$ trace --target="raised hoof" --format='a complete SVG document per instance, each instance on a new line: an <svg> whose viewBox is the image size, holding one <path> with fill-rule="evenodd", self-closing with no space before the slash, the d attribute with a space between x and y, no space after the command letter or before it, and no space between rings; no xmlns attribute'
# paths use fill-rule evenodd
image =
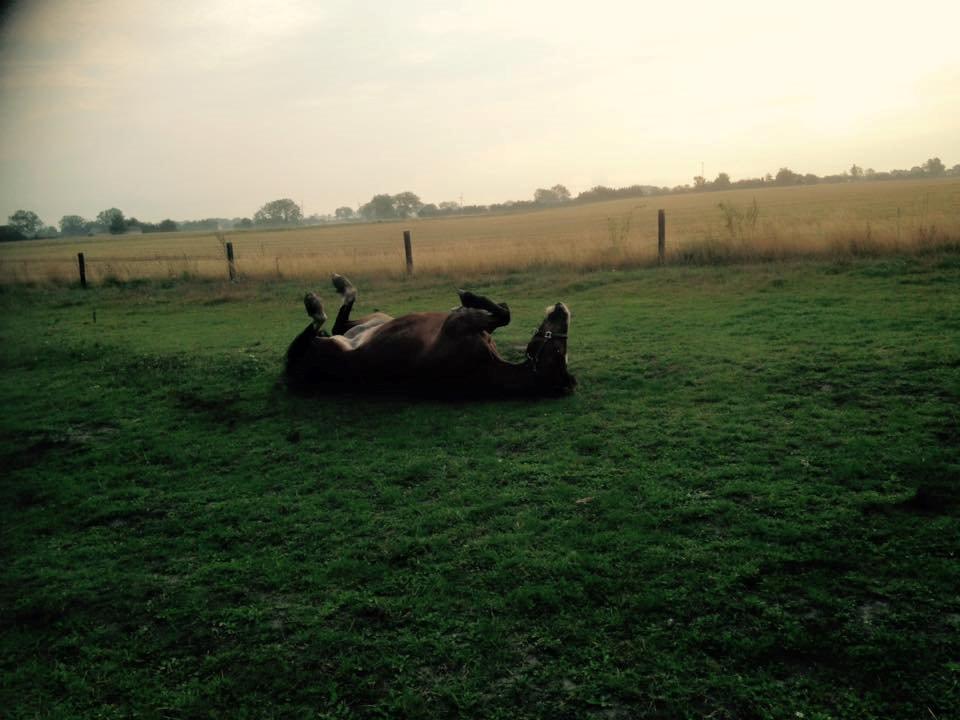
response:
<svg viewBox="0 0 960 720"><path fill-rule="evenodd" d="M315 293L311 292L304 297L304 304L307 314L314 320L315 326L319 329L327 319L321 300Z"/></svg>
<svg viewBox="0 0 960 720"><path fill-rule="evenodd" d="M343 302L353 302L356 298L356 290L350 281L342 275L333 272L331 279L333 285L337 293L343 296Z"/></svg>

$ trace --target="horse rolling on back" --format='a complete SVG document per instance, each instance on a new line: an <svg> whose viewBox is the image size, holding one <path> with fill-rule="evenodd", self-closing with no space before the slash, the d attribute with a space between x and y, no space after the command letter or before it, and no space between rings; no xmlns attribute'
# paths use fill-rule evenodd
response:
<svg viewBox="0 0 960 720"><path fill-rule="evenodd" d="M356 298L356 289L345 277L334 274L333 286L343 298L330 336L320 330L326 319L321 300L312 292L303 301L312 321L292 342L287 352L285 376L291 388L322 386L332 389L395 390L452 396L540 396L568 394L574 389L577 380L567 371L567 343L571 315L567 307L559 302L547 308L543 320L528 344L524 362L510 363L499 355L491 333L510 322L510 307L469 292L459 291L461 306L451 311L413 313L396 318L380 312L354 320L349 317Z"/></svg>

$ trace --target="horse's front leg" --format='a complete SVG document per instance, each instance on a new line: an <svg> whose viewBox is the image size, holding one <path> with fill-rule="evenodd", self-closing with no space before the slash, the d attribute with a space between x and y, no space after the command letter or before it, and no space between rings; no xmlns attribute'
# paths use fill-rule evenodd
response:
<svg viewBox="0 0 960 720"><path fill-rule="evenodd" d="M338 294L342 295L342 303L337 315L332 332L333 335L343 335L358 323L350 320L350 315L355 302L357 293L355 288L349 280L341 275L334 273L331 279L334 287Z"/></svg>
<svg viewBox="0 0 960 720"><path fill-rule="evenodd" d="M327 318L321 299L314 292L308 292L304 298L304 305L307 313L313 320L313 328L317 333L325 322Z"/></svg>
<svg viewBox="0 0 960 720"><path fill-rule="evenodd" d="M461 323L467 326L471 324L480 325L479 329L485 330L492 333L496 328L508 325L511 319L510 309L506 303L496 303L487 298L468 291L457 290L464 309L483 311L484 315L474 312L464 314L470 321Z"/></svg>

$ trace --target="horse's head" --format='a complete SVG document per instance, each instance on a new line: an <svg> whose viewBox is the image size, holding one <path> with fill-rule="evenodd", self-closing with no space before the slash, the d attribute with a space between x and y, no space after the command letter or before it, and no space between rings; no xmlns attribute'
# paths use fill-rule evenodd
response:
<svg viewBox="0 0 960 720"><path fill-rule="evenodd" d="M526 354L539 383L546 391L565 393L572 392L577 380L567 371L567 347L571 313L564 303L559 302L546 308L544 319L527 346Z"/></svg>

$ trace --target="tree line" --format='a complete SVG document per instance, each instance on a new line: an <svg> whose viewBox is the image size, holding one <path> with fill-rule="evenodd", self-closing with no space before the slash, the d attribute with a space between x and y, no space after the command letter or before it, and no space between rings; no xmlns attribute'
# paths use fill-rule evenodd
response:
<svg viewBox="0 0 960 720"><path fill-rule="evenodd" d="M78 215L64 215L59 222L59 228L46 225L34 211L20 210L8 217L8 225L0 227L0 240L12 240L95 235L100 233L121 234L132 232L172 232L182 228L178 223L168 219L158 223L141 222L134 217L127 218L122 211L116 208L110 208L100 212L94 220L88 220Z"/></svg>
<svg viewBox="0 0 960 720"><path fill-rule="evenodd" d="M267 202L250 217L223 218L177 221L166 219L158 223L141 222L134 217L127 217L117 208L104 209L91 221L77 215L64 215L59 222L59 228L46 225L34 211L19 210L8 218L8 225L0 226L0 241L90 235L105 233L115 234L260 228L277 228L338 222L371 221L509 212L541 209L568 203L584 203L623 198L761 187L945 177L960 177L960 164L947 168L940 158L934 157L913 168L878 172L871 168L864 169L855 164L843 173L823 176L796 172L786 167L780 168L776 175L768 173L762 177L733 180L726 172L720 172L712 182L701 176L694 176L693 183L670 187L639 184L618 188L599 185L573 196L563 184L534 190L532 199L482 205L466 205L452 200L425 204L415 192L405 191L394 195L378 194L355 210L348 206L339 207L330 215L315 214L304 218L302 208L289 197Z"/></svg>
<svg viewBox="0 0 960 720"><path fill-rule="evenodd" d="M18 210L8 218L8 224L0 227L0 241L46 238L88 236L100 234L111 234L115 235L183 231L215 231L227 228L251 228L257 226L275 227L301 224L303 218L299 207L292 199L281 199L267 203L250 218L212 218L178 221L166 219L158 223L152 223L141 221L134 217L128 217L118 208L109 208L98 213L95 219L90 220L78 215L64 215L59 222L59 227L46 225L34 211Z"/></svg>
<svg viewBox="0 0 960 720"><path fill-rule="evenodd" d="M919 166L913 166L910 170L902 169L879 172L871 168L864 169L856 164L843 173L823 176L818 176L812 173L801 174L786 167L781 168L775 176L769 173L761 178L751 178L734 181L725 173L720 173L712 183L701 176L695 176L693 186L686 185L678 188L674 188L673 192L718 190L761 187L769 185L778 186L809 185L823 183L832 183L866 181L879 181L960 176L960 163L948 169L938 156L929 159Z"/></svg>
<svg viewBox="0 0 960 720"><path fill-rule="evenodd" d="M617 188L598 185L573 197L564 185L535 189L532 200L521 200L485 205L463 205L454 201L445 201L438 204L422 203L417 195L408 191L393 196L385 194L376 195L367 203L360 206L357 212L348 207L337 208L334 218L339 221L361 220L365 221L399 219L414 217L424 218L464 214L496 213L546 208L566 203L585 203L624 198L734 189L849 182L893 180L955 176L960 178L960 163L948 169L937 156L908 170L875 171L871 167L865 170L855 164L844 173L820 176L811 173L801 174L783 166L775 175L769 173L761 177L732 180L728 173L720 172L712 182L701 176L693 177L693 183L670 187L638 184Z"/></svg>

